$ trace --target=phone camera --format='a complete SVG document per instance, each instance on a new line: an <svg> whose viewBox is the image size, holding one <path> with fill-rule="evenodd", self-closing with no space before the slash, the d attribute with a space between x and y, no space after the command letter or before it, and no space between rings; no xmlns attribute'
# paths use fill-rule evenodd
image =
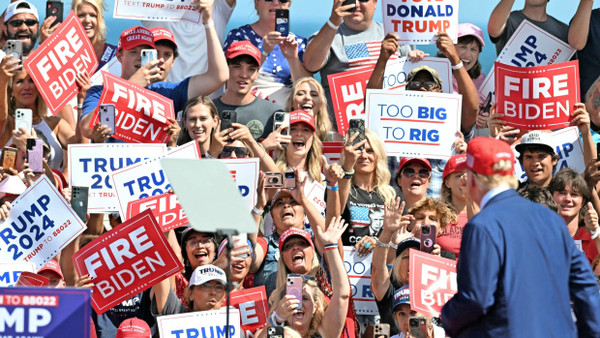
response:
<svg viewBox="0 0 600 338"><path fill-rule="evenodd" d="M429 234L431 233L431 229L430 226L423 226L421 230L422 234Z"/></svg>
<svg viewBox="0 0 600 338"><path fill-rule="evenodd" d="M295 178L295 173L293 172L286 172L285 174L285 178Z"/></svg>
<svg viewBox="0 0 600 338"><path fill-rule="evenodd" d="M278 122L283 122L284 118L283 114L275 114L275 121Z"/></svg>
<svg viewBox="0 0 600 338"><path fill-rule="evenodd" d="M409 321L409 326L412 327L419 327L419 320L416 318L410 318Z"/></svg>
<svg viewBox="0 0 600 338"><path fill-rule="evenodd" d="M273 327L269 327L268 329L268 333L270 334L274 334L276 333L276 329Z"/></svg>
<svg viewBox="0 0 600 338"><path fill-rule="evenodd" d="M273 183L278 183L279 181L280 180L276 177L270 177L268 181L270 183L275 184Z"/></svg>

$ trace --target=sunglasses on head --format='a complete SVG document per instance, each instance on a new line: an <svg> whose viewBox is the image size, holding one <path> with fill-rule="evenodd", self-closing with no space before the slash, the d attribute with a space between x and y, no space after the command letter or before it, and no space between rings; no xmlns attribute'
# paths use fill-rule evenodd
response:
<svg viewBox="0 0 600 338"><path fill-rule="evenodd" d="M38 24L38 21L33 19L29 19L25 20L12 20L5 23L14 27L20 27L24 22L28 27L32 27Z"/></svg>
<svg viewBox="0 0 600 338"><path fill-rule="evenodd" d="M418 90L423 87L427 90L430 90L435 88L438 86L436 82L430 81L423 81L425 82L417 81L412 81L407 84L407 88L410 90Z"/></svg>
<svg viewBox="0 0 600 338"><path fill-rule="evenodd" d="M249 155L249 151L246 147L241 147L225 146L222 151L220 155L220 157L231 157L232 153L235 153L236 157L241 158L246 157Z"/></svg>
<svg viewBox="0 0 600 338"><path fill-rule="evenodd" d="M414 177L417 173L419 177L424 179L428 179L430 176L430 171L426 169L420 169L418 172L418 173L412 168L404 168L402 172L405 177L410 178Z"/></svg>
<svg viewBox="0 0 600 338"><path fill-rule="evenodd" d="M280 3L283 4L290 2L290 0L279 0ZM266 2L272 2L275 0L263 0Z"/></svg>

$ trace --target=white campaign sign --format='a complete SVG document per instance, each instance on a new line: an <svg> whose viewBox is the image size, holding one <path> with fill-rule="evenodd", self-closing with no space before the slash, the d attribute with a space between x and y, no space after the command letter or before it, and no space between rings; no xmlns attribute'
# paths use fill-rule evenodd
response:
<svg viewBox="0 0 600 338"><path fill-rule="evenodd" d="M583 173L585 170L585 164L583 154L583 147L579 135L579 131L577 127L567 127L551 133L551 141L555 151L559 158L554 173L558 172L560 170L568 167L579 173ZM526 174L523 168L520 164L517 158L519 155L515 148L516 144L512 146L515 157L515 174L519 181L523 182L527 180Z"/></svg>
<svg viewBox="0 0 600 338"><path fill-rule="evenodd" d="M365 109L367 113L366 127L374 131L383 140L386 153L390 156L405 156L435 159L449 159L452 155L452 146L460 129L462 99L462 95L440 93L409 91L367 90Z"/></svg>
<svg viewBox="0 0 600 338"><path fill-rule="evenodd" d="M172 315L160 316L156 318L159 332L161 338L207 337L225 337L226 327L226 315L225 308L215 311L204 311L194 312ZM229 338L241 338L240 321L240 314L238 309L230 307Z"/></svg>
<svg viewBox="0 0 600 338"><path fill-rule="evenodd" d="M42 176L23 192L18 198L13 201L10 215L6 221L0 224L0 262L17 262L34 263L36 272L86 229L86 225L82 222L63 197L51 183L46 176Z"/></svg>
<svg viewBox="0 0 600 338"><path fill-rule="evenodd" d="M94 86L99 85L103 85L103 78L102 73L104 72L112 74L120 78L121 74L122 68L121 64L116 57L111 58L104 66L94 73L91 77L91 85Z"/></svg>
<svg viewBox="0 0 600 338"><path fill-rule="evenodd" d="M27 272L36 273L35 267L33 263L26 263L4 262L0 262L0 287L9 287L14 285L17 281L20 275L20 273L25 271Z"/></svg>
<svg viewBox="0 0 600 338"><path fill-rule="evenodd" d="M151 196L160 195L166 193L171 187L160 163L160 159L164 157L186 159L200 159L201 156L198 142L191 141L183 145L175 148L169 151L164 155L142 161L118 170L113 171L110 175L116 194L118 210L122 219L126 219L126 214L128 203L134 200Z"/></svg>
<svg viewBox="0 0 600 338"><path fill-rule="evenodd" d="M88 213L96 213L113 212L118 211L116 195L109 175L114 171L144 160L157 157L165 153L166 149L165 144L150 144L104 143L102 144L80 144L68 146L69 170L69 185L89 187Z"/></svg>
<svg viewBox="0 0 600 338"><path fill-rule="evenodd" d="M113 17L123 19L145 20L162 21L178 21L183 20L196 23L200 23L200 15L197 4L192 0L180 0L176 2L167 0L116 0L114 6Z"/></svg>
<svg viewBox="0 0 600 338"><path fill-rule="evenodd" d="M237 185L241 194L250 211L256 204L257 192L257 185L260 167L259 166L259 158L245 158L243 159L226 159L220 160L225 163L231 174L234 181Z"/></svg>
<svg viewBox="0 0 600 338"><path fill-rule="evenodd" d="M569 45L549 33L534 25L527 20L523 20L511 37L498 56L496 60L501 63L521 67L527 67L547 65L568 61L572 57L575 52ZM493 66L481 87L479 91L481 97L487 98L490 92L492 93L492 102L496 102L493 98L495 89L494 70Z"/></svg>
<svg viewBox="0 0 600 338"><path fill-rule="evenodd" d="M385 69L383 83L383 88L399 88L404 89L406 84L406 78L410 71L421 66L427 66L437 71L442 81L442 90L446 93L453 93L453 88L452 83L453 79L450 61L446 58L430 57L426 57L422 60L418 62L411 62L408 58L404 57L398 59L397 62L389 62Z"/></svg>
<svg viewBox="0 0 600 338"><path fill-rule="evenodd" d="M352 246L344 246L344 260L345 268L351 284L353 299L357 315L377 315L378 311L374 296L371 290L371 278L372 254L363 257L359 256Z"/></svg>

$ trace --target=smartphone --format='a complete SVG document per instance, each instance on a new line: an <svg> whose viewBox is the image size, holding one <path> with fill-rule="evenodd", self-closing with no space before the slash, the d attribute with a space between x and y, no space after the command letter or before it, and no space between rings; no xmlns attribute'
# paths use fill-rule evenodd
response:
<svg viewBox="0 0 600 338"><path fill-rule="evenodd" d="M111 129L110 133L107 135L114 135L116 131L116 124L115 122L116 118L115 105L111 104L102 104L99 108L99 116L100 122L102 126L106 126Z"/></svg>
<svg viewBox="0 0 600 338"><path fill-rule="evenodd" d="M409 328L410 334L412 338L426 338L427 336L427 321L426 317L419 316L417 317L410 317L409 320Z"/></svg>
<svg viewBox="0 0 600 338"><path fill-rule="evenodd" d="M286 126L284 127L286 128L281 131L281 135L285 136L289 135L290 120L290 116L289 113L279 111L274 113L274 124L273 131L275 131L281 127L282 126ZM288 144L284 143L283 142L282 146L286 146Z"/></svg>
<svg viewBox="0 0 600 338"><path fill-rule="evenodd" d="M365 140L365 123L363 119L349 119L349 127L347 132L350 138L356 133L358 132L359 134L354 140L351 145L355 145L359 143L364 140ZM358 150L362 150L364 149L364 145L360 147L359 146Z"/></svg>
<svg viewBox="0 0 600 338"><path fill-rule="evenodd" d="M483 107L480 112L480 114L483 113L489 113L492 105L492 92L489 92L489 93L483 105Z"/></svg>
<svg viewBox="0 0 600 338"><path fill-rule="evenodd" d="M389 338L390 336L390 326L389 324L379 323L381 324L376 324L374 328L374 338Z"/></svg>
<svg viewBox="0 0 600 338"><path fill-rule="evenodd" d="M157 52L157 50L153 49L142 49L141 52L141 67L143 67L149 63L153 61L158 59ZM156 65L151 68L158 66Z"/></svg>
<svg viewBox="0 0 600 338"><path fill-rule="evenodd" d="M228 110L224 110L221 114L221 131L231 128L233 128L232 123L236 123L237 121L237 113L236 111Z"/></svg>
<svg viewBox="0 0 600 338"><path fill-rule="evenodd" d="M295 172L290 170L289 170L283 173L283 188L288 189L292 189L296 187L296 179Z"/></svg>
<svg viewBox="0 0 600 338"><path fill-rule="evenodd" d="M32 110L30 109L16 109L15 114L15 131L19 131L20 128L24 128L28 133L31 133L32 127Z"/></svg>
<svg viewBox="0 0 600 338"><path fill-rule="evenodd" d="M357 1L355 0L345 0L342 4L342 6L348 6L346 5L356 4ZM347 10L347 12L353 13L356 9L356 5L355 7Z"/></svg>
<svg viewBox="0 0 600 338"><path fill-rule="evenodd" d="M282 326L272 326L267 328L267 338L284 338L284 327Z"/></svg>
<svg viewBox="0 0 600 338"><path fill-rule="evenodd" d="M56 17L56 19L51 26L52 27L59 23L63 22L63 12L64 14L63 6L63 2L60 0L48 0L46 3L46 17L52 16Z"/></svg>
<svg viewBox="0 0 600 338"><path fill-rule="evenodd" d="M237 239L235 240L235 244L239 244L239 243L243 244L247 244L247 235L246 233L243 233L236 235ZM243 254L235 256L235 258L242 259L246 259L249 255L250 254L247 253Z"/></svg>
<svg viewBox="0 0 600 338"><path fill-rule="evenodd" d="M294 296L299 302L297 310L298 309L299 311L302 307L302 289L303 285L301 276L296 276L288 274L287 276L286 289L286 294Z"/></svg>
<svg viewBox="0 0 600 338"><path fill-rule="evenodd" d="M422 252L431 253L433 250L436 243L436 225L422 225L421 228L420 245L420 249Z"/></svg>
<svg viewBox="0 0 600 338"><path fill-rule="evenodd" d="M87 218L88 202L89 188L81 186L72 186L71 202L71 206L76 213L79 218L84 222L86 222Z"/></svg>
<svg viewBox="0 0 600 338"><path fill-rule="evenodd" d="M281 33L281 36L287 37L289 33L289 9L276 9L275 18L276 16L275 25L275 31Z"/></svg>
<svg viewBox="0 0 600 338"><path fill-rule="evenodd" d="M274 188L278 189L283 188L283 173L279 172L274 172L268 171L264 173L266 181L265 182L265 188Z"/></svg>
<svg viewBox="0 0 600 338"><path fill-rule="evenodd" d="M22 42L21 40L7 40L4 50L6 55L10 55L14 58L20 60L20 64L22 64L22 57L23 53ZM21 70L22 69L18 70L20 72Z"/></svg>
<svg viewBox="0 0 600 338"><path fill-rule="evenodd" d="M43 173L43 140L35 138L28 138L26 146L27 152L27 161L29 165L29 169L30 169L35 173Z"/></svg>
<svg viewBox="0 0 600 338"><path fill-rule="evenodd" d="M3 148L2 157L2 167L4 170L8 170L10 168L14 169L15 167L16 162L18 154L18 149L10 147L5 147Z"/></svg>

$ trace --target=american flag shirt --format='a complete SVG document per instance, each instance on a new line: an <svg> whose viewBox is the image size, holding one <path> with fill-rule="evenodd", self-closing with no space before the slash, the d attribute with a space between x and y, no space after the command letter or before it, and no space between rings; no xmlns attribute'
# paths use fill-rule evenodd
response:
<svg viewBox="0 0 600 338"><path fill-rule="evenodd" d="M371 226L376 217L382 218L384 207L384 202L383 198L373 191L369 193L353 184L351 187L347 202L342 217L349 225L345 232L341 235L344 246L354 246L364 236L378 236L381 230L381 226L374 224L376 233L372 233Z"/></svg>
<svg viewBox="0 0 600 338"><path fill-rule="evenodd" d="M374 65L379 57L381 48L381 41L373 41L369 42L361 42L349 45L344 45L345 52L349 62L350 69L372 65ZM398 55L396 52L389 60L398 60Z"/></svg>

